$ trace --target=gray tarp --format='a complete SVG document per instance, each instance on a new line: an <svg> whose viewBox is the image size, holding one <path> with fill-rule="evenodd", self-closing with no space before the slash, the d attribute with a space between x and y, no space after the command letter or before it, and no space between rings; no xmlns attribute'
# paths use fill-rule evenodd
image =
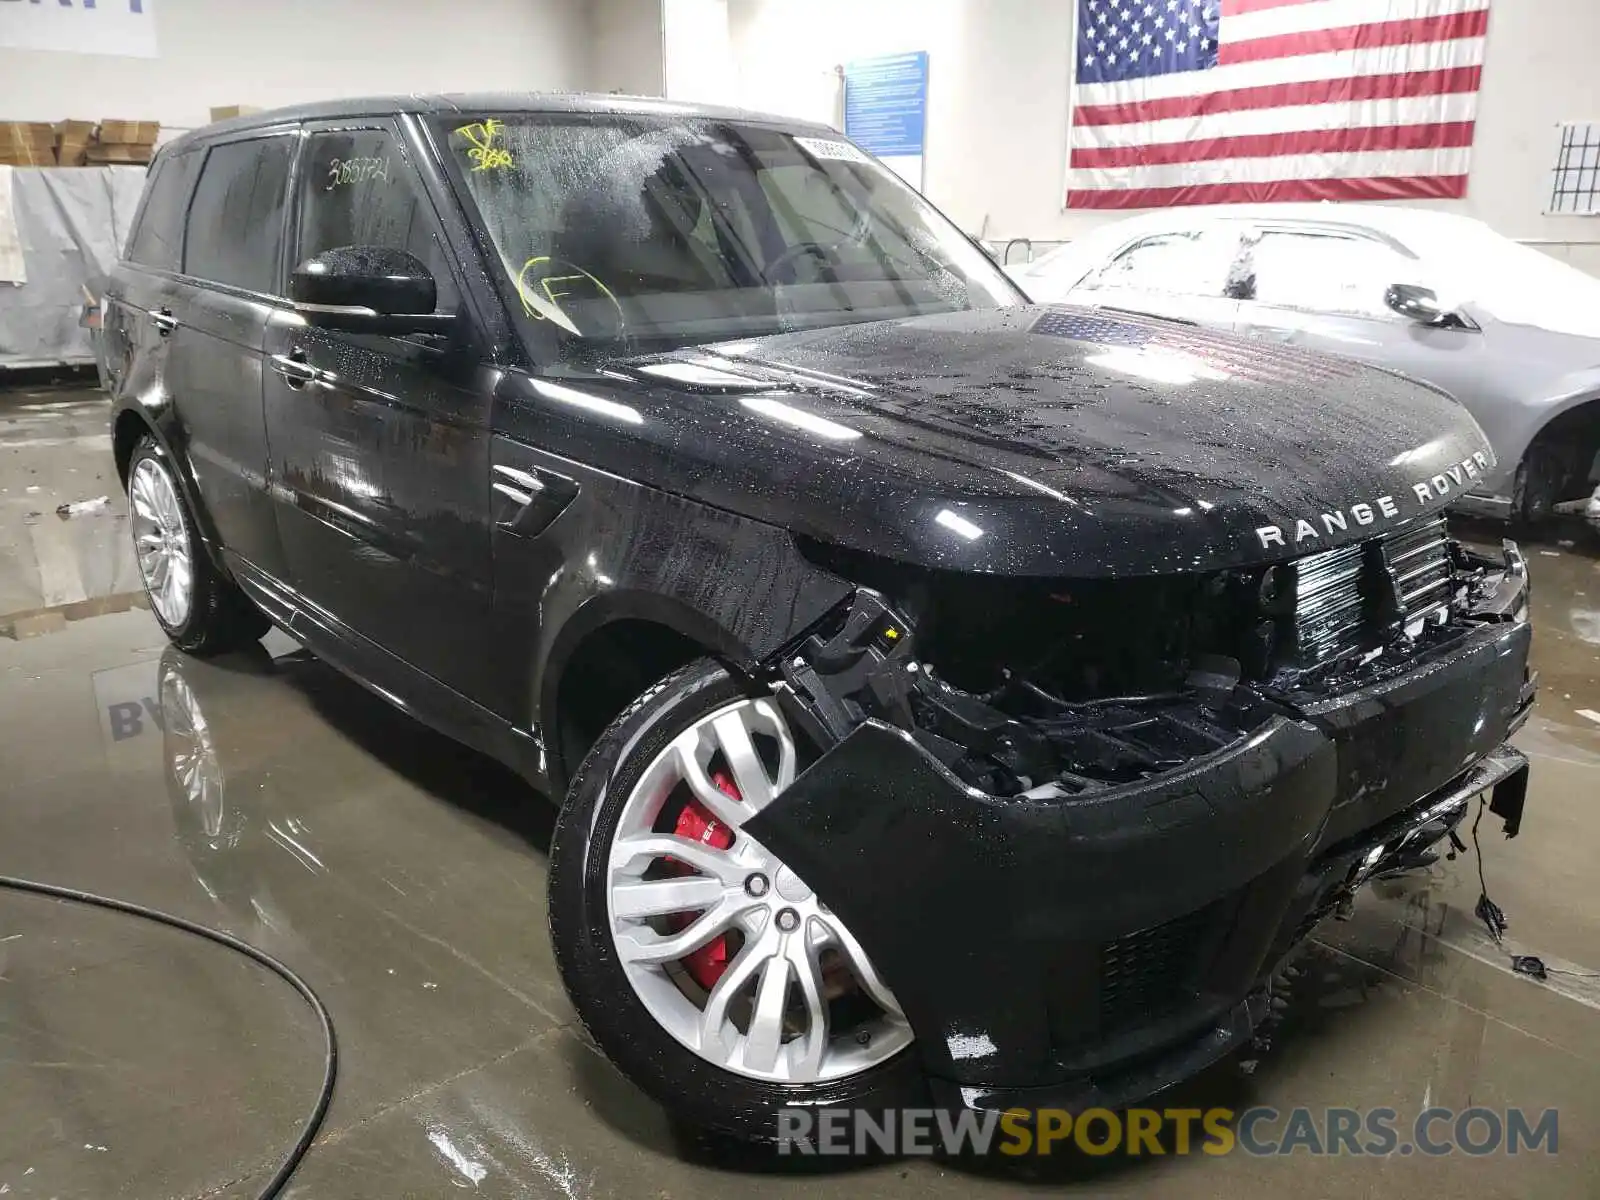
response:
<svg viewBox="0 0 1600 1200"><path fill-rule="evenodd" d="M144 185L146 167L118 167L36 168L0 168L11 175L11 214L22 248L26 282L17 284L0 281L0 367L94 362L94 352L88 330L79 326L86 291L97 299L124 243Z"/></svg>

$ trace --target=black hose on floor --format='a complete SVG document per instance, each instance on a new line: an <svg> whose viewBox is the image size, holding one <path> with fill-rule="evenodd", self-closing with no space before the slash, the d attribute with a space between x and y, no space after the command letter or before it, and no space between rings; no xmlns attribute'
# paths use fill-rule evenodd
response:
<svg viewBox="0 0 1600 1200"><path fill-rule="evenodd" d="M260 1200L276 1200L312 1143L321 1125L332 1097L337 1070L337 1044L331 1017L321 999L304 980L289 967L269 954L225 932L195 923L184 918L134 903L85 891L14 877L0 875L0 888L40 895L120 912L184 931L236 951L276 974L296 990L312 1009L320 1023L325 1045L323 1080L317 1100L296 1141L259 1196Z"/></svg>

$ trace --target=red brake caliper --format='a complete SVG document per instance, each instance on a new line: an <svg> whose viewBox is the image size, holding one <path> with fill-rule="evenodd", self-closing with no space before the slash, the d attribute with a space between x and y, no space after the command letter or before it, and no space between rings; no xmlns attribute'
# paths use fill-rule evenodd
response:
<svg viewBox="0 0 1600 1200"><path fill-rule="evenodd" d="M678 817L674 831L677 836L697 841L718 850L727 850L735 840L732 831L713 816L696 800L691 799L684 807ZM685 968L699 985L709 991L729 966L728 935L722 934L689 954L682 961ZM733 799L742 799L736 784L723 772L714 772L711 778L718 788ZM696 918L692 914L683 914L672 918L670 923L675 930L684 928ZM692 874L692 869L681 863L670 863L677 874Z"/></svg>

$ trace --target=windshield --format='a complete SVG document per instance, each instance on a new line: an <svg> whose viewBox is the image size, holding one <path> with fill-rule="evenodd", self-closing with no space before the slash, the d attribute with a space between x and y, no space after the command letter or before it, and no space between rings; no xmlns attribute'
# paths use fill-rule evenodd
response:
<svg viewBox="0 0 1600 1200"><path fill-rule="evenodd" d="M717 119L539 114L451 120L443 131L483 224L528 316L579 341L684 344L823 326L1021 303L1019 295L989 258L901 181L838 136L810 137Z"/></svg>

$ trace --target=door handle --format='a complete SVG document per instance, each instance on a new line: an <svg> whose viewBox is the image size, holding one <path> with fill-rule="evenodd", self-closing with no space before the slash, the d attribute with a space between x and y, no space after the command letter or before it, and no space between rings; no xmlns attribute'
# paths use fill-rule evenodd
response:
<svg viewBox="0 0 1600 1200"><path fill-rule="evenodd" d="M309 364L305 351L295 348L287 354L275 354L270 357L271 369L284 378L290 387L301 388L310 383L323 382L326 374Z"/></svg>
<svg viewBox="0 0 1600 1200"><path fill-rule="evenodd" d="M166 337L177 327L178 322L169 308L161 308L150 312L149 317L151 322L157 329L159 336Z"/></svg>

